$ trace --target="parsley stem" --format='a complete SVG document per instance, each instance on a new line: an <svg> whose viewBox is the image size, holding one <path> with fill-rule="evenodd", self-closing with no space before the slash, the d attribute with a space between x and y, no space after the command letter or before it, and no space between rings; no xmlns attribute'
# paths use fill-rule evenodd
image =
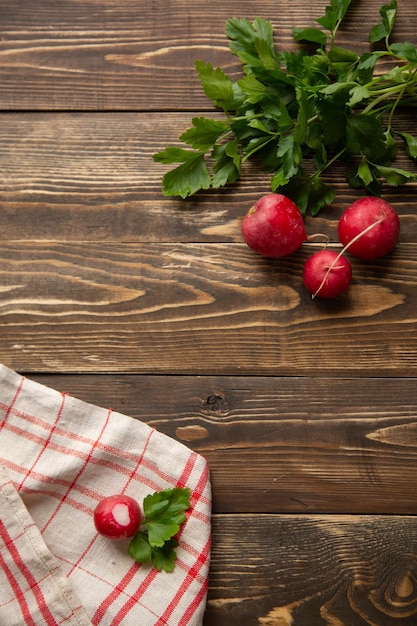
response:
<svg viewBox="0 0 417 626"><path fill-rule="evenodd" d="M412 85L414 81L405 81L407 82L396 83L383 87L373 90L368 90L371 95L388 95L393 94L401 90L404 86L407 87Z"/></svg>
<svg viewBox="0 0 417 626"><path fill-rule="evenodd" d="M315 176L319 176L329 167L335 162L346 152L347 148L345 147L344 147L336 154L330 159L319 169L312 175Z"/></svg>
<svg viewBox="0 0 417 626"><path fill-rule="evenodd" d="M258 145L254 148L246 153L245 156L242 157L241 162L242 164L246 162L249 158L259 150L267 145L272 141L276 139L275 134L274 136L267 137L265 141Z"/></svg>
<svg viewBox="0 0 417 626"><path fill-rule="evenodd" d="M387 126L388 131L390 132L392 127L392 123L395 111L398 105L401 100L406 89L407 85L405 84L398 94L396 100L392 106L391 109L388 119Z"/></svg>
<svg viewBox="0 0 417 626"><path fill-rule="evenodd" d="M389 72L375 77L364 86L368 89L370 89L374 86L376 86L382 83L386 83L393 80L393 75ZM409 72L415 66L409 63L405 63L400 68L398 65L395 69L403 74ZM394 55L389 55L394 57L397 59ZM400 83L395 83L393 84L397 85Z"/></svg>
<svg viewBox="0 0 417 626"><path fill-rule="evenodd" d="M247 114L238 116L233 116L232 122L239 121L246 121L254 119L264 118L265 117L265 113L263 112L257 113L259 114L252 113L248 116Z"/></svg>
<svg viewBox="0 0 417 626"><path fill-rule="evenodd" d="M388 99L388 97L399 93L401 98L408 86L408 81L407 83L397 84L384 88L380 89L374 93L370 92L371 97L379 94L363 109L363 114L367 114L379 104L384 101Z"/></svg>
<svg viewBox="0 0 417 626"><path fill-rule="evenodd" d="M336 35L340 26L342 22L342 18L340 18L336 23L333 30L331 32L331 47L333 47L335 43Z"/></svg>

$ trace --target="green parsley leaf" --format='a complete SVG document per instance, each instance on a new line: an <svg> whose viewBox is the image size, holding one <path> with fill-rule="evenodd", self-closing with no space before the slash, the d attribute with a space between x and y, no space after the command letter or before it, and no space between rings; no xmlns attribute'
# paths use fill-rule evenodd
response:
<svg viewBox="0 0 417 626"><path fill-rule="evenodd" d="M329 147L338 147L343 144L345 144L346 126L346 120L345 103L342 108L335 99L325 98L318 98L316 102L316 109L320 118L319 121L324 143Z"/></svg>
<svg viewBox="0 0 417 626"><path fill-rule="evenodd" d="M177 557L175 550L179 543L173 538L166 542L162 547L154 547L152 550L152 556L151 561L153 566L159 571L163 570L170 574L174 570L175 564Z"/></svg>
<svg viewBox="0 0 417 626"><path fill-rule="evenodd" d="M268 58L267 65L275 56L275 51L273 37L273 28L271 22L258 17L252 23L247 19L230 18L226 23L226 33L230 40L230 48L233 53L238 56L244 65L254 66L261 65L265 58Z"/></svg>
<svg viewBox="0 0 417 626"><path fill-rule="evenodd" d="M307 28L303 28L295 27L293 30L293 34L296 41L302 42L304 41L316 44L322 46L326 45L327 38L326 34L321 30L313 27Z"/></svg>
<svg viewBox="0 0 417 626"><path fill-rule="evenodd" d="M403 59L415 64L417 63L417 49L415 45L410 42L405 42L401 43L394 43L390 45L390 50L395 53L398 58Z"/></svg>
<svg viewBox="0 0 417 626"><path fill-rule="evenodd" d="M386 147L384 130L379 119L360 114L347 116L346 133L346 144L351 154L364 154L368 156L372 159L380 158L386 151Z"/></svg>
<svg viewBox="0 0 417 626"><path fill-rule="evenodd" d="M390 128L384 133L385 137L385 144L386 148L385 153L382 159L378 162L383 165L392 163L396 159L398 151L398 145L396 140Z"/></svg>
<svg viewBox="0 0 417 626"><path fill-rule="evenodd" d="M150 563L152 559L152 549L150 545L147 537L147 533L143 531L138 531L130 541L129 543L128 550L129 555L136 561L145 564Z"/></svg>
<svg viewBox="0 0 417 626"><path fill-rule="evenodd" d="M285 136L282 136L279 144L277 154L282 159L284 176L288 180L298 172L300 164L302 160L302 153L299 144L296 142L293 134Z"/></svg>
<svg viewBox="0 0 417 626"><path fill-rule="evenodd" d="M389 185L395 187L402 185L408 181L417 181L417 174L412 173L398 168L382 166L383 165L375 165L375 168L380 176L384 178Z"/></svg>
<svg viewBox="0 0 417 626"><path fill-rule="evenodd" d="M272 177L271 180L271 188L273 192L275 192L279 189L287 185L289 181L289 177L287 175L285 171L285 169L282 165L275 173Z"/></svg>
<svg viewBox="0 0 417 626"><path fill-rule="evenodd" d="M381 194L382 188L381 182L378 180L376 172L373 171L373 167L366 163L368 167L361 162L358 166L351 169L346 173L346 179L352 188L365 188L371 195L378 196Z"/></svg>
<svg viewBox="0 0 417 626"><path fill-rule="evenodd" d="M204 156L204 153L177 148L173 146L169 146L164 151L154 154L153 159L158 162L167 163L183 162L183 163L165 174L163 178L163 191L164 195L179 196L184 199L202 189L208 189L211 183L211 179Z"/></svg>
<svg viewBox="0 0 417 626"><path fill-rule="evenodd" d="M345 101L347 100L347 96L351 90L355 88L355 83L347 82L335 82L322 88L319 92L326 95L330 95L339 94L339 101L341 101L340 97Z"/></svg>
<svg viewBox="0 0 417 626"><path fill-rule="evenodd" d="M369 39L371 43L376 43L383 39L388 39L394 27L396 19L397 11L397 0L391 0L390 5L384 5L381 7L379 12L382 19L380 23L376 25L370 30Z"/></svg>
<svg viewBox="0 0 417 626"><path fill-rule="evenodd" d="M190 488L181 488L177 487L150 494L144 499L143 504L144 519L141 527L129 542L128 551L129 555L136 561L143 564L150 564L160 571L172 572L175 566L176 554L175 549L178 545L178 541L174 537L179 531L186 518L185 512L190 508Z"/></svg>
<svg viewBox="0 0 417 626"><path fill-rule="evenodd" d="M221 108L225 111L235 109L235 92L233 88L232 80L225 74L221 68L214 68L212 64L197 60L195 64L198 76L203 87L204 92L208 98L212 101L215 106Z"/></svg>
<svg viewBox="0 0 417 626"><path fill-rule="evenodd" d="M356 85L349 90L350 98L348 105L352 108L357 104L369 98L369 91L367 87L362 85Z"/></svg>
<svg viewBox="0 0 417 626"><path fill-rule="evenodd" d="M360 55L357 66L357 82L365 86L372 81L372 79L376 64L378 60L384 53L378 52L365 52Z"/></svg>
<svg viewBox="0 0 417 626"><path fill-rule="evenodd" d="M326 29L332 32L336 29L337 25L341 22L350 4L351 0L331 0L330 5L325 8L325 15L315 21Z"/></svg>
<svg viewBox="0 0 417 626"><path fill-rule="evenodd" d="M416 160L417 160L417 137L414 136L406 132L401 132L403 133L399 133L399 134L403 140L406 147L407 152L411 159Z"/></svg>
<svg viewBox="0 0 417 626"><path fill-rule="evenodd" d="M190 507L190 493L189 489L174 488L148 495L143 502L143 507L145 518L144 522L148 531L148 539L151 546L162 547L166 541L170 539L179 531L180 527L186 518L185 511Z"/></svg>
<svg viewBox="0 0 417 626"><path fill-rule="evenodd" d="M328 55L333 64L338 63L352 64L357 62L359 57L355 51L350 50L346 48L335 45L333 45L329 51Z"/></svg>
<svg viewBox="0 0 417 626"><path fill-rule="evenodd" d="M323 207L327 204L331 204L335 196L334 190L324 183L318 174L308 177L300 170L298 174L291 179L288 184L281 187L279 192L291 197L298 207L301 213L305 215L309 212L313 216L318 214Z"/></svg>
<svg viewBox="0 0 417 626"><path fill-rule="evenodd" d="M395 167L396 152L402 148L410 159L417 161L417 139L397 127L396 110L403 106L417 107L417 46L410 42L388 42L397 18L397 0L388 0L380 9L380 22L370 29L369 38L372 43L385 40L377 49L359 51L338 45L336 38L340 26L352 4L351 0L329 0L323 15L316 20L318 27L297 27L292 31L295 41L310 44L294 50L276 48L272 23L264 18L247 19L234 17L225 22L230 51L242 62L242 73L234 80L222 70L202 61L196 61L196 69L204 92L216 108L224 112L224 120L208 120L200 116L192 119L192 127L181 134L180 139L188 148L172 146L154 156L154 160L164 164L174 163L178 166L163 176L162 187L163 195L177 195L184 198L203 189L218 188L238 180L246 160L253 159L269 177L271 188L288 194L307 213L315 214L332 199L333 192L324 180L326 169L339 159L349 185L379 195L383 181L392 187L414 180L414 174Z"/></svg>
<svg viewBox="0 0 417 626"><path fill-rule="evenodd" d="M225 122L201 117L192 119L193 128L191 128L186 131L180 136L180 140L193 148L204 152L214 145L222 134L228 131L228 126Z"/></svg>
<svg viewBox="0 0 417 626"><path fill-rule="evenodd" d="M326 205L330 205L333 201L335 196L334 190L323 182L318 175L316 175L310 178L309 183L305 186L308 193L308 202L305 208L304 212L306 212L309 205L310 207L310 211L313 216L319 213L322 208Z"/></svg>
<svg viewBox="0 0 417 626"><path fill-rule="evenodd" d="M245 101L251 104L255 104L263 100L267 92L267 87L260 82L253 74L246 76L238 81L238 85L245 96Z"/></svg>
<svg viewBox="0 0 417 626"><path fill-rule="evenodd" d="M370 70L372 75L372 73L378 60L381 56L381 52L365 52L360 56L359 61L358 70Z"/></svg>
<svg viewBox="0 0 417 626"><path fill-rule="evenodd" d="M171 573L174 569L177 556L175 550L179 543L173 538L169 539L160 547L151 546L148 540L147 533L139 530L129 543L128 552L132 559L144 565L152 565L159 571L164 571Z"/></svg>
<svg viewBox="0 0 417 626"><path fill-rule="evenodd" d="M215 163L213 167L214 174L212 184L213 188L218 188L223 186L229 182L234 182L238 179L240 172L241 160L239 152L237 139L234 139L220 146L216 146L213 151L213 158L215 159Z"/></svg>
<svg viewBox="0 0 417 626"><path fill-rule="evenodd" d="M365 187L366 187L373 182L374 176L369 164L365 158L361 160L361 161L358 167L357 172L358 177L362 180Z"/></svg>
<svg viewBox="0 0 417 626"><path fill-rule="evenodd" d="M267 39L260 37L255 40L255 44L257 53L259 57L259 60L262 66L263 67L268 70L274 70L279 67L277 57L274 48L272 38L272 31L271 24L263 20L264 25L268 25L267 35Z"/></svg>

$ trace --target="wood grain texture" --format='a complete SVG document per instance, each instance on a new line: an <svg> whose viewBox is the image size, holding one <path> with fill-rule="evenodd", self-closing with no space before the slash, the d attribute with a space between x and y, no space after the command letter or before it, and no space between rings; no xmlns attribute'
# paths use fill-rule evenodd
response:
<svg viewBox="0 0 417 626"><path fill-rule="evenodd" d="M416 517L378 516L338 516L223 515L213 517L213 561L207 610L204 626L230 625L241 623L247 626L415 626L417 619L417 523Z"/></svg>
<svg viewBox="0 0 417 626"><path fill-rule="evenodd" d="M392 255L374 263L353 262L355 281L344 295L331 301L313 301L301 282L302 268L308 254L306 250L277 261L254 255L245 244L125 244L121 247L96 243L76 244L14 242L2 244L0 252L1 273L0 312L4 327L0 339L0 358L11 367L33 371L112 372L219 374L316 375L382 375L415 376L417 363L417 329L413 296L416 288L416 250L414 245L400 244Z"/></svg>
<svg viewBox="0 0 417 626"><path fill-rule="evenodd" d="M0 203L2 210L0 241L31 239L39 240L135 242L164 242L241 241L240 221L251 205L259 196L270 191L270 178L253 163L244 166L240 182L218 191L202 192L186 201L163 197L161 191L162 175L170 168L153 162L152 155L169 144L177 143L181 133L191 125L191 114L173 112L164 116L162 126L159 114L103 113L11 113L0 115ZM320 232L336 240L337 221L342 211L354 200L363 195L363 191L350 189L345 180L343 167L339 163L329 170L325 181L335 188L336 198L331 208L322 211L318 217L306 220L309 234ZM384 198L393 204L401 217L401 242L414 242L417 238L417 219L415 209L416 183L410 183L400 188L384 188ZM401 129L414 133L415 115L411 111L401 114ZM397 166L417 171L417 167L400 151Z"/></svg>
<svg viewBox="0 0 417 626"><path fill-rule="evenodd" d="M327 0L299 0L295 3L287 0L257 2L246 0L223 2L216 0L190 2L182 0L176 2L119 0L87 0L75 3L69 0L38 0L34 11L29 3L0 0L0 108L12 110L191 110L207 108L207 101L201 89L194 67L195 60L199 58L217 65L236 76L241 67L229 52L225 29L225 21L232 16L252 18L259 16L269 19L275 24L277 46L283 49L295 47L291 29L296 26L313 26L315 19L323 14ZM367 35L370 27L379 21L380 0L369 0L356 3L354 19L348 20L340 34L340 45L356 42L358 46L367 45ZM403 33L417 31L417 17L412 3L400 0L396 33L400 39Z"/></svg>
<svg viewBox="0 0 417 626"><path fill-rule="evenodd" d="M237 79L242 67L229 50L224 26L228 17L264 17L273 21L278 49L295 49L292 30L296 26L314 26L329 0L195 0L106 0L14 2L0 0L0 362L48 386L140 419L205 456L209 461L213 491L213 545L205 626L417 626L417 384L417 321L416 316L417 252L416 183L384 191L384 198L394 205L401 218L401 240L393 254L377 262L353 261L354 281L348 293L334 301L313 301L300 282L304 260L321 244L309 244L287 259L271 260L254 255L241 241L240 221L253 202L269 189L269 177L247 162L240 181L224 190L203 192L185 201L161 196L161 179L168 167L153 163L152 154L177 141L196 115L221 118L204 95L193 64L201 57ZM337 193L334 204L306 222L308 234L320 232L337 242L337 221L344 208L363 193L348 187L341 166L335 163L325 176ZM356 0L340 31L339 44L364 50L370 27L378 22L382 0ZM415 42L417 15L414 2L399 0L394 40ZM415 134L415 110L400 113L401 129ZM400 152L397 166L417 170Z"/></svg>
<svg viewBox="0 0 417 626"><path fill-rule="evenodd" d="M112 408L147 423L205 456L209 463L213 488L213 510L217 513L278 513L308 512L417 514L416 484L417 480L417 387L414 379L402 378L364 379L199 376L63 375L29 375L39 382L67 392L88 402Z"/></svg>

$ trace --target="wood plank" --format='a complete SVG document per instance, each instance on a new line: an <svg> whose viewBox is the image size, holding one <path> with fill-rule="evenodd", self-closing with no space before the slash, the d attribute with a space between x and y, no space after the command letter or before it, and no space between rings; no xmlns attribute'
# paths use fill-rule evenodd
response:
<svg viewBox="0 0 417 626"><path fill-rule="evenodd" d="M326 0L282 0L278 3L272 0L257 3L247 0L219 2L212 0L165 2L135 2L131 0L86 0L82 2L37 0L35 12L29 3L1 0L0 77L0 108L12 110L165 110L169 109L194 110L207 107L207 101L201 89L194 67L195 60L200 58L222 67L233 75L241 68L229 51L225 30L225 21L232 16L252 18L258 16L270 19L276 27L276 41L279 49L287 50L295 47L291 31L294 26L312 26L328 4ZM352 19L347 21L340 33L340 45L369 46L367 36L370 27L379 21L380 0L369 0L354 7ZM400 41L417 30L417 17L412 3L400 2L396 33Z"/></svg>
<svg viewBox="0 0 417 626"><path fill-rule="evenodd" d="M12 242L3 244L0 251L1 277L0 310L4 327L0 339L0 353L14 369L101 372L223 374L232 373L278 375L382 375L415 376L417 364L417 331L413 296L416 285L416 249L414 245L401 244L391 256L373 263L353 262L355 281L345 295L330 301L313 300L302 284L302 268L308 254L306 250L277 261L254 255L245 244L125 244L122 248L102 243L69 244Z"/></svg>
<svg viewBox="0 0 417 626"><path fill-rule="evenodd" d="M372 263L352 262L355 280L348 291L338 299L314 301L301 282L302 267L309 253L305 249L277 261L254 255L245 244L126 244L122 247L99 243L46 243L12 242L2 244L0 251L1 282L0 311L3 328L0 340L0 357L14 368L34 371L109 372L200 374L324 375L339 376L381 375L414 376L417 368L417 327L415 321L416 245L401 244L392 255Z"/></svg>
<svg viewBox="0 0 417 626"><path fill-rule="evenodd" d="M417 384L414 378L356 379L198 376L50 375L29 375L33 379L94 404L112 408L147 423L205 456L209 462L213 489L213 511L224 513L295 513L329 512L338 513L386 513L417 514L416 481Z"/></svg>
<svg viewBox="0 0 417 626"><path fill-rule="evenodd" d="M176 142L180 132L191 122L189 114L173 114L165 117L164 126L160 126L160 116L155 114L19 114L6 114L0 127L0 167L3 173L0 182L0 201L2 208L1 240L22 239L121 241L191 241L240 238L238 219L247 211L251 203L265 189L265 182L256 180L257 173L249 177L239 194L234 195L235 185L228 191L210 194L185 202L174 198L162 198L161 181L166 168L153 162L152 154L164 148L167 143Z"/></svg>
<svg viewBox="0 0 417 626"><path fill-rule="evenodd" d="M74 113L36 114L8 113L0 117L0 202L2 209L1 241L29 239L42 240L81 241L158 242L241 241L240 221L254 201L261 195L270 191L270 178L252 164L245 165L240 182L223 190L203 192L185 201L175 198L163 198L161 191L162 176L169 168L153 162L152 155L169 144L178 142L178 137L191 123L191 115L182 113L165 114L162 126L159 114L78 114ZM337 220L344 209L354 200L363 195L363 191L350 189L345 180L343 169L339 163L328 171L326 182L334 186L337 195L332 207L322 211L318 217L307 219L306 226L310 234L320 232L337 240ZM417 241L417 218L415 208L416 182L399 188L384 188L384 198L393 204L401 217L402 242ZM401 127L414 133L415 113L403 113ZM398 167L417 171L417 167L400 151Z"/></svg>
<svg viewBox="0 0 417 626"><path fill-rule="evenodd" d="M246 626L321 626L325 624L341 626L415 626L417 619L417 587L416 583L417 561L417 521L416 517L380 516L340 516L220 515L213 518L213 538L212 561L208 602L204 626L216 626L242 623Z"/></svg>
<svg viewBox="0 0 417 626"><path fill-rule="evenodd" d="M224 29L226 18L264 16L275 23L277 45L293 49L292 27L314 25L329 0L267 0L260 4L251 0L152 2L129 0L37 0L36 11L30 3L0 0L0 199L2 218L0 233L0 361L49 386L142 420L207 457L213 485L213 541L208 604L204 626L254 625L261 626L414 626L417 622L417 501L416 497L417 333L415 306L417 254L416 184L384 191L384 197L396 207L401 217L401 240L394 254L378 262L353 262L354 282L348 294L333 302L312 301L300 282L306 256L320 244L309 245L285 260L269 260L253 255L241 241L240 220L255 199L269 190L269 179L249 164L241 181L225 190L203 193L185 202L160 194L164 167L152 162L152 154L178 139L196 114L219 117L203 93L193 65L200 57L238 77L241 67L229 51ZM337 220L342 210L362 193L349 188L338 163L326 174L338 193L334 205L306 222L308 232L324 232L335 242ZM382 0L356 3L340 32L340 45L366 47L369 28L378 21ZM400 0L394 39L415 41L417 18L414 3ZM415 111L401 113L401 128L415 134ZM402 153L397 166L412 168Z"/></svg>

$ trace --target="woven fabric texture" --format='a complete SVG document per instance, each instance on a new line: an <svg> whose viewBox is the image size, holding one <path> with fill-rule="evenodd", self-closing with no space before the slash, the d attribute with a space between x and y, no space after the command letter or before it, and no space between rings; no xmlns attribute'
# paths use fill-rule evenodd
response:
<svg viewBox="0 0 417 626"><path fill-rule="evenodd" d="M0 624L46 626L64 625L139 626L201 626L205 609L210 559L211 525L211 488L207 461L189 448L139 421L110 409L95 406L30 380L0 364ZM127 552L127 541L111 541L96 534L92 514L98 502L106 496L121 493L132 496L141 503L147 494L176 486L191 488L191 506L178 537L177 562L173 573L160 572L132 561Z"/></svg>

